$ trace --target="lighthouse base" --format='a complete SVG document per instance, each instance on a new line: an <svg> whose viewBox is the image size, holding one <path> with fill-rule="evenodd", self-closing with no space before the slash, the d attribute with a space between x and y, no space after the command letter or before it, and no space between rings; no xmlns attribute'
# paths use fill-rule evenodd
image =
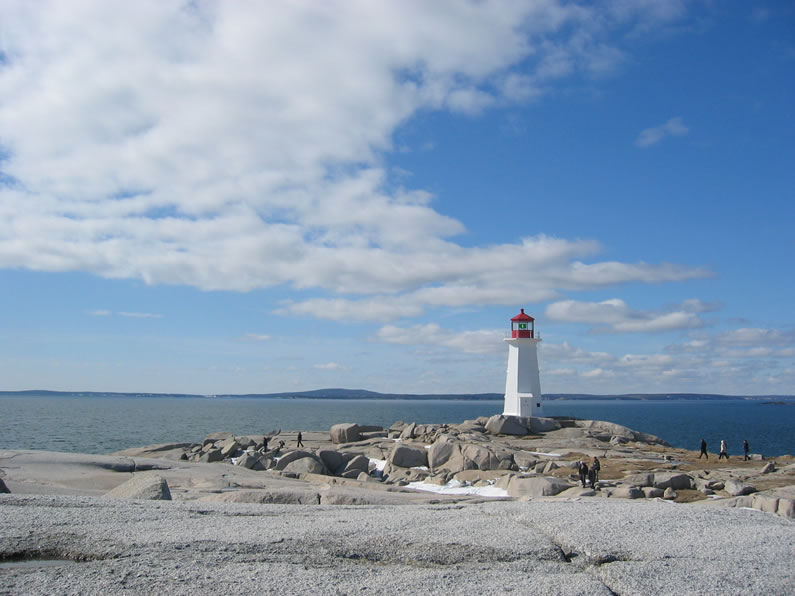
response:
<svg viewBox="0 0 795 596"><path fill-rule="evenodd" d="M518 393L513 395L506 394L505 398L504 415L508 415L524 417L543 417L543 402L540 396L536 397L531 393Z"/></svg>

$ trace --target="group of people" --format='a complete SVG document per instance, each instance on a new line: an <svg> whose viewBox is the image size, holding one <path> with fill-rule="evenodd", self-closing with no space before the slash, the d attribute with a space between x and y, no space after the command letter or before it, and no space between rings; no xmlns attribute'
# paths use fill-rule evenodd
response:
<svg viewBox="0 0 795 596"><path fill-rule="evenodd" d="M266 453L270 450L268 449L271 436L266 434L263 438L263 443L259 450L260 453ZM297 434L297 447L303 447L303 437L302 432L299 431ZM285 442L281 439L274 451L278 452L285 447Z"/></svg>
<svg viewBox="0 0 795 596"><path fill-rule="evenodd" d="M720 446L719 459L724 458L729 459L727 451L727 445L725 440L720 440ZM701 438L699 460L704 455L708 460L707 444L704 438ZM750 447L747 439L743 440L744 461L750 460L749 453Z"/></svg>
<svg viewBox="0 0 795 596"><path fill-rule="evenodd" d="M599 473L601 466L598 458L595 456L591 465L590 468L584 460L580 460L578 463L578 471L580 480L584 489L586 486L586 479L592 489L596 489L596 484L599 479Z"/></svg>

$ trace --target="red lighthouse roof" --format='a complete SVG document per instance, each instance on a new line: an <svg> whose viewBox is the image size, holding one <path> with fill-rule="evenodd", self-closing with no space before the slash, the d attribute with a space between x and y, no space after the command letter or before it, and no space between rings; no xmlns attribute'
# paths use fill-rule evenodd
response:
<svg viewBox="0 0 795 596"><path fill-rule="evenodd" d="M510 320L513 321L534 321L534 318L530 316L525 313L523 308L522 307L520 314L517 315Z"/></svg>
<svg viewBox="0 0 795 596"><path fill-rule="evenodd" d="M511 319L511 338L534 338L534 318L526 314L522 307L520 314L519 314Z"/></svg>

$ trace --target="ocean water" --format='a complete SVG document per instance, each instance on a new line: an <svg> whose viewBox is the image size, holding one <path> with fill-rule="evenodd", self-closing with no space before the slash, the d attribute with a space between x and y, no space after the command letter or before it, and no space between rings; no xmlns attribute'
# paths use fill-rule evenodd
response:
<svg viewBox="0 0 795 596"><path fill-rule="evenodd" d="M421 423L455 423L502 412L502 401L435 400L387 400L301 399L100 396L80 397L25 394L0 396L0 449L31 449L102 454L132 447L171 442L199 442L210 432L229 431L239 435L264 433L273 430L328 430L332 424L343 422L388 426L398 420ZM788 405L767 404L754 400L688 400L664 401L582 400L553 400L545 403L546 414L610 421L661 437L674 446L697 450L701 436L707 440L710 452L716 452L721 438L727 441L730 454L742 454L742 439L748 439L752 452L771 456L795 453L795 400Z"/></svg>

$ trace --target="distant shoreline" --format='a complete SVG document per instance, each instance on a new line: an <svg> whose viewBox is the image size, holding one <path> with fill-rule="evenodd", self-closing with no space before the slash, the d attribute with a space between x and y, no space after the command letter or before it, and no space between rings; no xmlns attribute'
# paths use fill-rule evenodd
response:
<svg viewBox="0 0 795 596"><path fill-rule="evenodd" d="M307 399L330 400L334 399L355 400L409 400L428 401L432 400L483 401L500 401L504 399L503 394L493 393L465 394L387 394L363 390L333 389L321 389L312 391L257 394L203 394L124 392L67 391L37 390L13 391L0 391L0 397L98 397L121 398L186 398L231 399L239 398L256 399ZM633 401L762 401L766 404L779 405L788 405L795 402L795 396L785 395L736 395L677 393L665 394L619 394L615 395L577 394L544 394L544 399L549 401L598 400Z"/></svg>

